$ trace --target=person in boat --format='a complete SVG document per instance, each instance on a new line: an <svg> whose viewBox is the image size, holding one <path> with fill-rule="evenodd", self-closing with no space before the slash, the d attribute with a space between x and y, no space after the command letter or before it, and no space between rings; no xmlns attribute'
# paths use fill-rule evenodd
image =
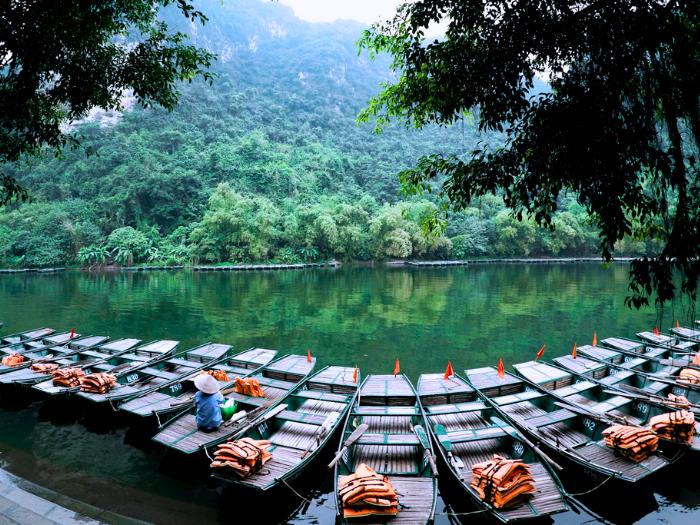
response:
<svg viewBox="0 0 700 525"><path fill-rule="evenodd" d="M221 405L226 401L219 390L219 384L210 374L201 374L196 377L194 382L198 391L195 395L195 417L198 429L207 432L213 432L217 430L223 422L221 411Z"/></svg>

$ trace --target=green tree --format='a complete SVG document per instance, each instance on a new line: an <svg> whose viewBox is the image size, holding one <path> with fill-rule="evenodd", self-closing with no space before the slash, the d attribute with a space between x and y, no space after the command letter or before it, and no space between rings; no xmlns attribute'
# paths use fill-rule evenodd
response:
<svg viewBox="0 0 700 525"><path fill-rule="evenodd" d="M359 44L374 54L388 51L399 79L387 85L360 115L361 120L376 118L379 127L396 118L420 127L430 124L451 125L472 110L480 130L507 134L502 148L486 143L467 157L439 153L422 158L415 167L401 173L402 181L414 191L427 190L438 176L446 177L440 191L457 208L466 207L475 197L501 192L505 202L519 220L529 214L538 225L553 227L561 193L571 190L599 229L599 248L603 257L610 260L616 243L627 236L660 240L662 248L656 255L635 260L631 269L629 305L646 305L653 291L661 304L677 293L673 269L681 276L681 290L695 298L700 270L700 180L697 160L700 148L700 5L693 1L642 0L561 2L557 1L455 0L420 0L402 3L393 19L366 30ZM436 26L446 28L443 36L429 41L425 32ZM546 75L551 81L551 90L536 79Z"/></svg>
<svg viewBox="0 0 700 525"><path fill-rule="evenodd" d="M184 33L171 31L158 9L173 5L191 22L206 22L206 17L187 0L120 0L115 2L56 0L25 0L20 2L2 2L0 9L0 71L0 161L15 161L25 154L35 153L43 146L59 149L69 143L77 143L75 135L65 133L61 125L84 117L94 107L120 111L124 95L131 93L144 107L159 106L172 109L178 99L176 82L201 76L211 81L208 70L213 54L188 44ZM0 206L15 198L26 198L26 194L8 173L0 176Z"/></svg>

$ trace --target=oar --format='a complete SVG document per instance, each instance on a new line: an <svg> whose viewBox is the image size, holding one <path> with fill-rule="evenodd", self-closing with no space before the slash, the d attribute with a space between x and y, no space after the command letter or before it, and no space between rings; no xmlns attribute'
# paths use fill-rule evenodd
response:
<svg viewBox="0 0 700 525"><path fill-rule="evenodd" d="M461 471L464 467L464 462L459 458L454 456L452 452L452 443L450 439L447 431L443 425L437 424L434 428L435 433L438 439L438 440L445 450L447 454L449 462L458 470L456 471Z"/></svg>
<svg viewBox="0 0 700 525"><path fill-rule="evenodd" d="M312 436L309 444L300 457L303 459L311 450L315 443L317 446L320 441L328 432L333 426L340 416L340 412L330 412L323 422L321 426L316 430Z"/></svg>
<svg viewBox="0 0 700 525"><path fill-rule="evenodd" d="M428 436L424 428L420 425L415 425L417 426L412 427L412 431L416 434L421 445L424 450L423 454L427 461L430 467L432 473L434 477L438 477L438 472L436 464L433 456L431 452L429 440Z"/></svg>
<svg viewBox="0 0 700 525"><path fill-rule="evenodd" d="M540 447L528 439L523 431L519 431L517 436L512 436L516 439L520 439L536 453L542 460L551 465L558 471L562 471L563 467L552 459L550 456L540 449ZM513 435L506 429L504 424L501 424L500 419L495 417L491 419L495 424L510 434ZM520 424L531 432L536 434L529 426L524 423L514 423L514 425L517 429L517 424Z"/></svg>
<svg viewBox="0 0 700 525"><path fill-rule="evenodd" d="M337 452L332 461L328 465L328 469L333 468L336 464L341 458L344 452L351 446L360 439L363 434L368 430L369 426L365 423L363 423L354 430L348 437L343 444L342 448Z"/></svg>
<svg viewBox="0 0 700 525"><path fill-rule="evenodd" d="M246 419L253 417L255 417L263 412L269 408L273 403L266 403L256 408L249 412L246 412ZM233 418L223 424L225 426L230 426L241 419L235 419Z"/></svg>
<svg viewBox="0 0 700 525"><path fill-rule="evenodd" d="M679 407L688 407L696 409L700 409L700 404L692 403L685 403L673 401L660 395L646 392L630 385L618 385L626 392L622 393L618 393L618 395L622 395L626 397L630 397L634 396L635 399L645 399L659 404L668 405L679 405Z"/></svg>
<svg viewBox="0 0 700 525"><path fill-rule="evenodd" d="M607 420L606 422L613 422L622 423L626 425L630 424L627 418L606 412L602 413L593 412L564 402L555 401L554 404L559 407L581 415L590 417L594 419Z"/></svg>

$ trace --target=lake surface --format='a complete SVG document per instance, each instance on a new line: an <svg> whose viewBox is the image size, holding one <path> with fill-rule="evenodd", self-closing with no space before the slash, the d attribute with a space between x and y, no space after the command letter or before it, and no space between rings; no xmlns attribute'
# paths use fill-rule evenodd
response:
<svg viewBox="0 0 700 525"><path fill-rule="evenodd" d="M239 349L255 346L305 354L308 348L324 364L357 365L364 373L390 373L399 357L402 371L415 381L420 373L442 371L450 359L456 370L496 364L500 355L507 365L531 359L541 345L546 344L545 358L569 352L574 343L589 344L595 329L599 339L614 335L631 337L636 331L668 327L678 319L687 326L693 319L687 304L637 311L625 308L628 265L606 267L596 264L524 265L507 264L448 268L345 268L296 271L196 273L189 272L24 274L0 276L0 320L5 322L4 333L45 326L87 334L154 339L180 339L183 348L209 341L228 343ZM241 509L254 505L261 523L333 523L332 480L320 465L297 488L309 501L291 495L274 503L239 501L233 493L220 495L208 484L206 470L183 464L150 443L150 432L119 413L99 411L69 401L46 402L13 388L0 390L0 467L69 496L130 517L163 523L238 522ZM700 483L676 466L636 496L634 506L604 501L605 488L583 499L586 505L614 523L659 523L688 524L700 522ZM564 524L597 523L588 512L559 515L554 522ZM455 522L444 502L439 502L437 523ZM463 518L465 523L480 523L479 515Z"/></svg>

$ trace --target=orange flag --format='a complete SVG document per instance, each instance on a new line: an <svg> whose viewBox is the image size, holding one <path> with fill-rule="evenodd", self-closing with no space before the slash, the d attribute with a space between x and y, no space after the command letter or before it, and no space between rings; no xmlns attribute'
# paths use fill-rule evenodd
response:
<svg viewBox="0 0 700 525"><path fill-rule="evenodd" d="M535 362L536 361L543 357L543 356L545 352L545 345L542 345L542 346L538 351L536 354L535 358Z"/></svg>
<svg viewBox="0 0 700 525"><path fill-rule="evenodd" d="M660 334L659 330L657 326L654 326L653 331L654 335L659 336Z"/></svg>
<svg viewBox="0 0 700 525"><path fill-rule="evenodd" d="M353 382L356 383L357 383L358 379L358 369L356 366L353 373Z"/></svg>
<svg viewBox="0 0 700 525"><path fill-rule="evenodd" d="M307 349L307 360L309 363L312 362L312 358L310 350L311 349Z"/></svg>
<svg viewBox="0 0 700 525"><path fill-rule="evenodd" d="M69 334L69 339L73 339L75 334L74 329L75 328L71 328L70 335Z"/></svg>
<svg viewBox="0 0 700 525"><path fill-rule="evenodd" d="M450 376L454 375L453 367L452 366L451 361L448 361L448 364L445 371L444 375L444 379L446 380L450 378Z"/></svg>
<svg viewBox="0 0 700 525"><path fill-rule="evenodd" d="M680 328L680 325L679 320L676 320L676 328Z"/></svg>
<svg viewBox="0 0 700 525"><path fill-rule="evenodd" d="M572 352L572 356L575 360L577 357L577 346L575 341L574 343Z"/></svg>
<svg viewBox="0 0 700 525"><path fill-rule="evenodd" d="M396 357L395 364L393 372L393 375L396 376L400 373L400 365L398 357L397 359Z"/></svg>
<svg viewBox="0 0 700 525"><path fill-rule="evenodd" d="M497 369L497 373L500 378L504 378L505 376L505 372L503 360L500 356Z"/></svg>
<svg viewBox="0 0 700 525"><path fill-rule="evenodd" d="M592 346L597 346L597 335L596 331L594 331L593 338Z"/></svg>

